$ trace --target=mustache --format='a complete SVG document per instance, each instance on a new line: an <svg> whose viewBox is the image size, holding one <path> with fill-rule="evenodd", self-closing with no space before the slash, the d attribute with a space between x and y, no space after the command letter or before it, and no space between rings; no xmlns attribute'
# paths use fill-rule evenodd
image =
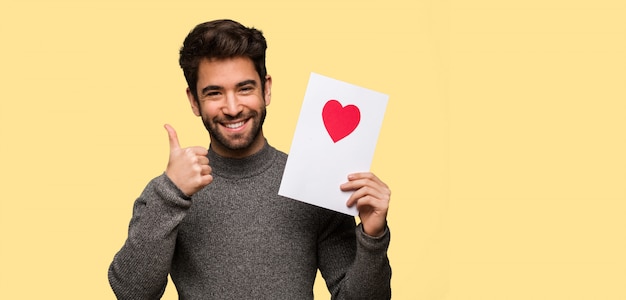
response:
<svg viewBox="0 0 626 300"><path fill-rule="evenodd" d="M218 123L226 122L230 122L236 120L243 120L256 117L259 114L255 111L250 111L246 112L241 112L236 115L232 116L230 115L226 115L213 118L213 122Z"/></svg>

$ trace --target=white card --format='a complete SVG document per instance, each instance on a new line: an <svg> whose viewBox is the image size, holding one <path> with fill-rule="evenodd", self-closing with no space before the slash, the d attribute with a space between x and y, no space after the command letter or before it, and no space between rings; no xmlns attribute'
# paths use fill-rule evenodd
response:
<svg viewBox="0 0 626 300"><path fill-rule="evenodd" d="M387 95L317 74L311 73L281 184L278 194L283 196L354 216L359 215L355 206L349 208L345 205L352 192L344 192L340 190L340 185L348 181L347 176L352 173L369 171L388 99Z"/></svg>

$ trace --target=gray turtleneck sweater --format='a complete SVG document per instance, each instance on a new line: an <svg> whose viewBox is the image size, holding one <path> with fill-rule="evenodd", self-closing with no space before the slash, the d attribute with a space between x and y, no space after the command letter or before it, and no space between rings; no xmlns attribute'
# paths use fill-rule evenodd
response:
<svg viewBox="0 0 626 300"><path fill-rule="evenodd" d="M319 268L333 299L389 299L391 294L390 283L391 273L387 253L390 237L388 229L382 237L374 238L366 235L353 217L277 195L287 156L267 144L260 152L243 159L222 158L210 149L208 155L214 178L213 182L189 199L163 174L152 180L135 202L127 240L110 265L108 276L110 284L118 299L158 299L163 295L169 273L181 299L312 299L314 279Z"/></svg>

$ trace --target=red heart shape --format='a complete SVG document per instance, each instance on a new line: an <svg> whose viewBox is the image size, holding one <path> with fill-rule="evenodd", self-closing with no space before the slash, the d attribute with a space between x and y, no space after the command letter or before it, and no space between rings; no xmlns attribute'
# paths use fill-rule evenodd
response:
<svg viewBox="0 0 626 300"><path fill-rule="evenodd" d="M322 113L323 121L327 131L334 143L344 138L353 132L360 122L360 111L358 107L354 105L348 105L344 107L336 100L328 100L323 108Z"/></svg>

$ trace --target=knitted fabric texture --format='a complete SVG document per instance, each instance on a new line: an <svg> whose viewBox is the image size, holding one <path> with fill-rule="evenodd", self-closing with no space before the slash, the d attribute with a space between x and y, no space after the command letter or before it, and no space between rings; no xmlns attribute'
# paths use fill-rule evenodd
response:
<svg viewBox="0 0 626 300"><path fill-rule="evenodd" d="M163 174L153 179L135 202L126 242L111 263L108 274L110 284L118 299L159 299L164 292L169 273L181 299L313 299L313 283L319 268L334 299L389 299L391 294L390 284L391 270L387 256L390 234L388 230L381 238L368 237L356 223L353 217L277 195L287 155L266 144L261 151L247 158L233 159L221 157L210 149L208 155L214 178L213 182L189 199Z"/></svg>

